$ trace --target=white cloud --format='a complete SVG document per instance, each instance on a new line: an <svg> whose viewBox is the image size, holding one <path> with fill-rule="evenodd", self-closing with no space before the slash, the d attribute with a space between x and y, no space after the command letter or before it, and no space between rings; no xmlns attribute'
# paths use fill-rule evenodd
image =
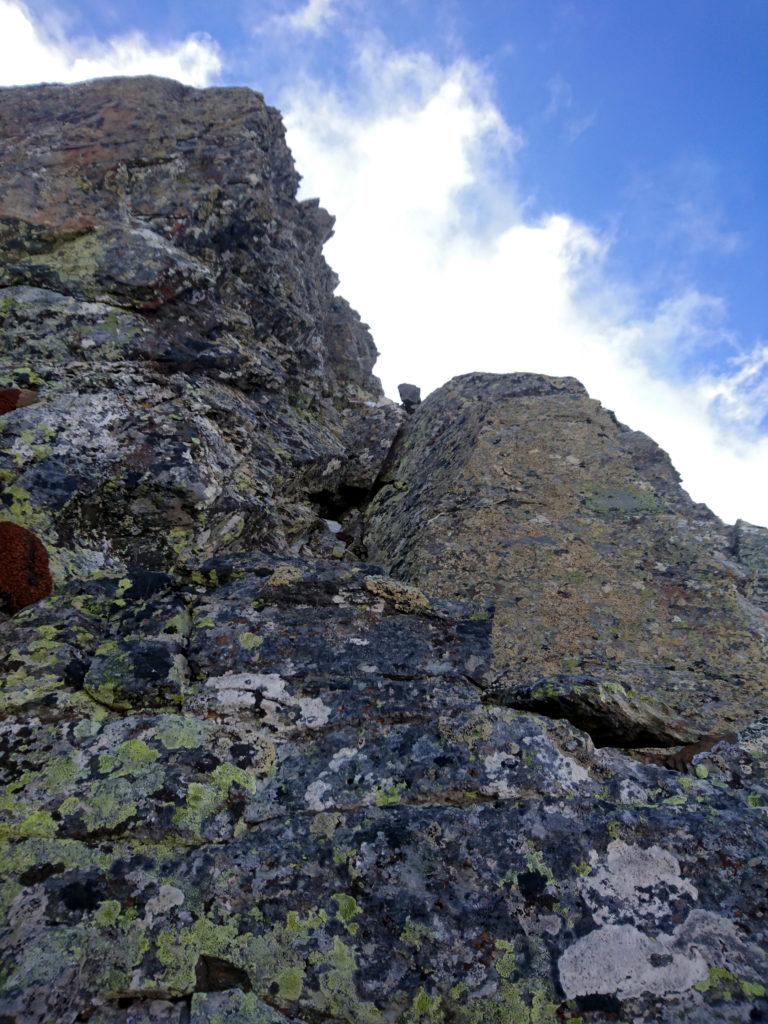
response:
<svg viewBox="0 0 768 1024"><path fill-rule="evenodd" d="M722 301L691 289L668 297L648 314L628 286L610 280L610 242L586 225L560 213L532 220L514 191L514 158L522 142L505 124L480 73L466 61L444 68L423 54L396 54L366 49L362 54L358 76L343 96L308 80L284 99L289 141L304 179L303 195L317 195L337 216L336 235L326 247L329 260L341 277L340 290L370 323L382 356L377 368L390 396L403 379L419 384L425 394L454 375L475 370L505 372L525 370L577 377L625 422L650 434L670 453L690 493L731 522L738 516L767 525L768 439L756 430L768 407L763 374L768 357L763 348L735 355L731 373L686 378L680 375L682 353L694 346L735 345L725 327ZM502 190L498 164L506 162L506 185Z"/></svg>
<svg viewBox="0 0 768 1024"><path fill-rule="evenodd" d="M565 110L569 110L573 105L573 91L571 85L564 79L560 76L556 75L547 82L547 91L549 95L549 100L544 112L544 117L548 120L553 118Z"/></svg>
<svg viewBox="0 0 768 1024"><path fill-rule="evenodd" d="M585 114L575 114L575 103L572 85L560 76L556 75L547 82L547 89L549 99L543 115L545 121L562 120L564 133L569 142L574 142L579 138L596 123L597 115L595 111Z"/></svg>
<svg viewBox="0 0 768 1024"><path fill-rule="evenodd" d="M673 213L669 227L669 234L673 239L676 235L686 241L691 252L697 253L710 252L717 252L727 255L736 252L743 244L739 233L728 230L723 226L724 216L721 210L699 206L694 200L686 199L679 203Z"/></svg>
<svg viewBox="0 0 768 1024"><path fill-rule="evenodd" d="M336 4L338 0L308 0L305 4L288 14L278 16L274 21L279 24L297 32L306 32L317 34L324 32L328 25L338 14Z"/></svg>
<svg viewBox="0 0 768 1024"><path fill-rule="evenodd" d="M727 214L722 202L724 188L721 180L726 172L713 161L699 157L682 157L667 165L635 174L626 194L627 200L642 212L646 232L655 232L662 245L668 250L674 249L678 259L710 253L723 256L731 255L743 247L744 239L729 226Z"/></svg>
<svg viewBox="0 0 768 1024"><path fill-rule="evenodd" d="M563 213L532 220L515 188L514 161L524 142L504 121L491 99L490 85L471 62L442 67L425 54L400 54L364 47L348 93L342 96L308 80L285 99L289 137L305 180L305 194L317 194L338 217L337 234L328 247L329 259L342 276L341 290L371 323L382 354L378 369L390 395L404 378L420 384L425 393L456 374L478 369L500 372L527 370L577 377L624 421L652 435L671 454L691 494L731 521L738 516L768 524L764 482L768 477L768 437L758 431L768 412L768 345L742 351L727 329L723 300L691 289L670 295L648 314L629 288L610 278L610 240ZM0 85L79 80L111 74L162 74L199 87L222 69L217 47L210 37L195 35L156 48L138 32L104 41L71 42L59 29L40 30L21 2L0 0ZM310 0L286 17L294 29L320 33L337 12L335 0ZM727 370L684 376L692 354L731 349ZM552 117L573 105L569 88L552 87ZM695 222L697 235L729 239L721 224Z"/></svg>
<svg viewBox="0 0 768 1024"><path fill-rule="evenodd" d="M160 47L152 46L141 33L136 32L102 41L92 40L75 44L62 35L48 36L36 25L27 9L15 0L0 0L0 85L21 85L42 82L72 82L112 75L136 75L151 74L169 77L193 86L205 86L218 74L222 67L217 45L205 34L196 34Z"/></svg>

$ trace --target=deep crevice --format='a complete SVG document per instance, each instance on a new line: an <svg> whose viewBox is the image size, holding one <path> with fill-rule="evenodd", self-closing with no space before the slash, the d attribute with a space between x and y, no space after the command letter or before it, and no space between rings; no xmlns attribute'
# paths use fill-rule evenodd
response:
<svg viewBox="0 0 768 1024"><path fill-rule="evenodd" d="M567 710L556 704L548 705L542 701L533 705L525 700L517 701L513 698L502 702L494 701L512 709L537 715L554 720L564 720L589 736L596 748L612 748L626 750L641 747L664 748L679 747L681 738L672 736L662 731L656 732L632 722L600 717L591 713L589 708L577 710Z"/></svg>
<svg viewBox="0 0 768 1024"><path fill-rule="evenodd" d="M640 762L657 764L669 770L681 773L690 773L695 756L709 751L720 742L735 743L738 737L736 732L710 733L704 734L682 719L675 718L671 710L658 707L652 710L643 707L647 720L636 719L626 713L632 706L602 705L576 699L578 695L562 692L548 699L538 693L532 699L530 690L523 695L486 693L483 702L502 706L555 721L566 721L588 736L596 749L615 749Z"/></svg>
<svg viewBox="0 0 768 1024"><path fill-rule="evenodd" d="M181 1006L180 1024L188 1024L191 1018L191 995L179 995L163 990L147 990L139 993L122 995L116 994L110 994L106 996L108 1003L122 1010L130 1010L133 1006L149 1005L155 1001L160 1000ZM81 1011L75 1019L80 1024L90 1021L98 1011L97 1007L92 1006Z"/></svg>
<svg viewBox="0 0 768 1024"><path fill-rule="evenodd" d="M202 993L221 992L236 988L246 992L252 992L252 985L247 972L232 963L221 958L209 955L201 955L198 959L195 972L196 976L195 991Z"/></svg>
<svg viewBox="0 0 768 1024"><path fill-rule="evenodd" d="M324 490L308 493L308 499L318 507L321 518L340 521L351 512L364 510L374 497L376 484L369 488L347 485L342 485L335 490Z"/></svg>
<svg viewBox="0 0 768 1024"><path fill-rule="evenodd" d="M681 773L688 773L691 769L694 757L699 754L709 752L720 742L735 743L738 737L736 733L730 732L719 734L712 734L702 737L699 741L679 747L672 751L661 749L636 750L629 752L631 756L640 761L654 763L673 771Z"/></svg>
<svg viewBox="0 0 768 1024"><path fill-rule="evenodd" d="M356 513L362 518L357 530L353 531L356 535L345 537L343 529L339 538L351 542L354 552L364 559L367 555L365 515L369 507L380 491L390 483L390 471L397 457L406 426L406 422L402 422L398 428L381 463L377 476L369 486L365 487L343 483L334 489L323 489L307 493L307 499L317 506L320 517L343 523L344 518Z"/></svg>

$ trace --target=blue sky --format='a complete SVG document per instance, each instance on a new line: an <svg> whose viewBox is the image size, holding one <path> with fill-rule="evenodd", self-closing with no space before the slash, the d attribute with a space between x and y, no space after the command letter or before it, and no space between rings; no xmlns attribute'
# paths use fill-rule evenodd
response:
<svg viewBox="0 0 768 1024"><path fill-rule="evenodd" d="M405 378L429 390L454 373L476 368L574 374L624 421L651 434L671 453L691 493L730 520L739 516L768 525L768 11L766 0L262 0L247 2L57 2L0 0L2 84L153 70L200 84L250 84L283 110L307 194L318 194L339 220L327 255L342 277L341 291L371 324L382 355L379 370L389 393Z"/></svg>

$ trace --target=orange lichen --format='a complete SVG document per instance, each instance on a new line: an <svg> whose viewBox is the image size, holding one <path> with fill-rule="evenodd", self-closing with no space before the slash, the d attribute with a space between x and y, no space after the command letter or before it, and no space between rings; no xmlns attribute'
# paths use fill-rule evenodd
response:
<svg viewBox="0 0 768 1024"><path fill-rule="evenodd" d="M20 389L10 388L5 389L0 389L0 415L4 414L17 408L18 400L21 393Z"/></svg>
<svg viewBox="0 0 768 1024"><path fill-rule="evenodd" d="M0 415L7 413L16 409L31 405L38 401L38 397L36 393L28 389L20 388L5 388L0 390Z"/></svg>
<svg viewBox="0 0 768 1024"><path fill-rule="evenodd" d="M0 607L4 611L12 614L48 596L53 591L47 550L37 536L30 531L12 522L4 521L0 525Z"/></svg>

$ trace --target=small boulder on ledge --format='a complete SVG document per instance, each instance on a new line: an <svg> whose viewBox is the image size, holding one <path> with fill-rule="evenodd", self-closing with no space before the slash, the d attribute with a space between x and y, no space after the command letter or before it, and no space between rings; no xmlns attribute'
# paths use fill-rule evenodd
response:
<svg viewBox="0 0 768 1024"><path fill-rule="evenodd" d="M407 383L403 383L397 386L402 405L407 412L412 412L415 407L421 403L421 395L420 388L415 385Z"/></svg>

